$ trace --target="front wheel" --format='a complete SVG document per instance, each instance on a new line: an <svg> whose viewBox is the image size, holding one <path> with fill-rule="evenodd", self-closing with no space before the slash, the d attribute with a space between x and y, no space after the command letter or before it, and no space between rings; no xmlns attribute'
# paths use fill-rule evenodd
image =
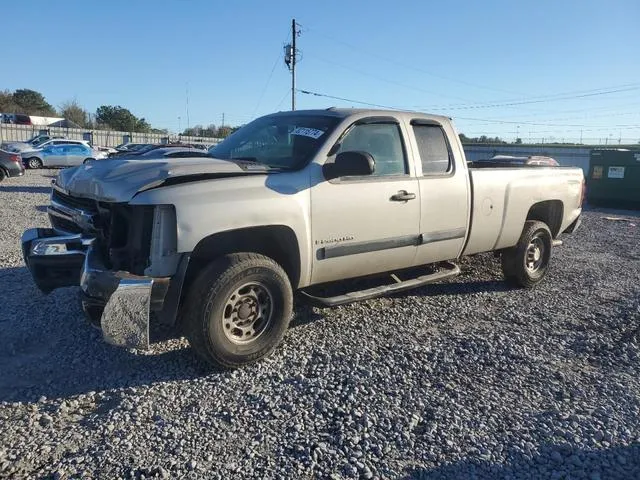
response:
<svg viewBox="0 0 640 480"><path fill-rule="evenodd" d="M27 163L30 169L38 169L43 167L43 163L40 159L36 157L32 157L27 160Z"/></svg>
<svg viewBox="0 0 640 480"><path fill-rule="evenodd" d="M184 322L186 336L197 354L211 365L224 368L237 368L259 360L270 354L281 341L287 329L292 313L293 298L292 289L286 273L274 260L262 255L251 253L240 253L227 255L215 261L200 274L192 285L186 299Z"/></svg>
<svg viewBox="0 0 640 480"><path fill-rule="evenodd" d="M531 288L538 284L546 274L551 256L552 242L552 235L547 225L539 221L527 221L518 243L513 247L502 251L502 270L507 282L520 287Z"/></svg>

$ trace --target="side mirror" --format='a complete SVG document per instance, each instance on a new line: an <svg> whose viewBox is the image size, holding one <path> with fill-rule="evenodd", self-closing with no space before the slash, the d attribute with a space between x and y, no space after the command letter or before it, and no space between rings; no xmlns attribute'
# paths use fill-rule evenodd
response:
<svg viewBox="0 0 640 480"><path fill-rule="evenodd" d="M336 178L350 176L362 176L374 174L375 169L375 161L371 154L363 151L348 151L338 154L333 163L328 163L323 166L323 173L326 179L329 180Z"/></svg>

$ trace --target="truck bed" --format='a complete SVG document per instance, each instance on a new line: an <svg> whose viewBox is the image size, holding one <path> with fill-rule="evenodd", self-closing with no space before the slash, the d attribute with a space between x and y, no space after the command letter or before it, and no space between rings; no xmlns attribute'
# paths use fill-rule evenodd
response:
<svg viewBox="0 0 640 480"><path fill-rule="evenodd" d="M532 205L542 203L541 208L550 208L559 209L558 225L550 225L554 238L566 228L579 216L581 209L582 169L573 167L526 167L476 168L470 167L469 172L472 193L471 222L467 243L463 253L465 255L507 248L516 244L522 231L522 226L527 219Z"/></svg>

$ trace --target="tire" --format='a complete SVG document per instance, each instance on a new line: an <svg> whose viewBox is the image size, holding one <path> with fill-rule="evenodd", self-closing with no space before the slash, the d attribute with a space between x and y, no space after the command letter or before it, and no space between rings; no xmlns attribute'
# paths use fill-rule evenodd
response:
<svg viewBox="0 0 640 480"><path fill-rule="evenodd" d="M27 165L28 165L30 169L38 169L43 167L43 163L42 162L39 158L35 157L32 157L27 160Z"/></svg>
<svg viewBox="0 0 640 480"><path fill-rule="evenodd" d="M205 268L191 286L186 298L184 321L185 334L196 354L212 366L225 369L237 368L257 361L269 355L281 341L288 327L293 307L293 293L287 274L274 260L262 255L251 253L238 253L224 256Z"/></svg>
<svg viewBox="0 0 640 480"><path fill-rule="evenodd" d="M504 250L501 257L502 269L506 281L513 285L526 288L532 288L544 278L548 269L552 247L552 235L550 229L545 223L538 221L527 221L518 242L514 247Z"/></svg>
<svg viewBox="0 0 640 480"><path fill-rule="evenodd" d="M1 167L0 169L0 182L1 182L7 177L3 169Z"/></svg>

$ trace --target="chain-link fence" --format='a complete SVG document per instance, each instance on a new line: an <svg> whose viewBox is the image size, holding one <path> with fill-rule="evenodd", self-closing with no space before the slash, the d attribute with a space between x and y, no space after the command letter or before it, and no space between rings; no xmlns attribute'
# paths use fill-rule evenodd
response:
<svg viewBox="0 0 640 480"><path fill-rule="evenodd" d="M52 127L32 125L4 124L0 125L0 143L25 141L41 133L45 133L49 135L63 137L74 140L85 140L96 146L114 147L123 143L166 143L179 141L187 143L197 143L209 146L219 143L222 139L218 138L162 134L164 133L146 133L103 130L80 129L59 127Z"/></svg>

